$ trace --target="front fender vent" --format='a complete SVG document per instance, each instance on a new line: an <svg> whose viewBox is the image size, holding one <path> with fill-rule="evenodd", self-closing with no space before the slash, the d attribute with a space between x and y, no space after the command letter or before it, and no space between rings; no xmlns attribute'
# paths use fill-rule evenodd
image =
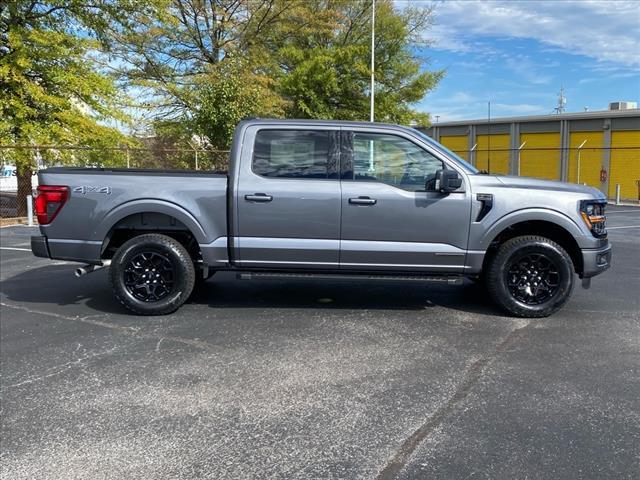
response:
<svg viewBox="0 0 640 480"><path fill-rule="evenodd" d="M491 210L493 206L493 195L485 193L477 193L476 199L481 202L481 208L475 221L480 222Z"/></svg>

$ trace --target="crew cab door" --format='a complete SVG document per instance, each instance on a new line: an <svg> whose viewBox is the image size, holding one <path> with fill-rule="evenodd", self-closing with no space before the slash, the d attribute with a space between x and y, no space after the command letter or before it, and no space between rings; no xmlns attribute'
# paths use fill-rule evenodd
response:
<svg viewBox="0 0 640 480"><path fill-rule="evenodd" d="M339 240L341 195L338 175L339 153L339 129L327 127L295 127L281 124L276 126L257 125L247 128L243 144L250 147L243 147L235 197L235 229L233 242L236 254L236 262L242 267L252 267L276 269L289 268L337 269L339 265Z"/></svg>
<svg viewBox="0 0 640 480"><path fill-rule="evenodd" d="M403 132L377 133L362 131L342 131L341 176L342 194L341 249L341 269L411 272L460 273L464 270L470 223L471 198L464 174L462 187L455 192L447 194L426 190L427 179L433 178L438 169L454 168Z"/></svg>

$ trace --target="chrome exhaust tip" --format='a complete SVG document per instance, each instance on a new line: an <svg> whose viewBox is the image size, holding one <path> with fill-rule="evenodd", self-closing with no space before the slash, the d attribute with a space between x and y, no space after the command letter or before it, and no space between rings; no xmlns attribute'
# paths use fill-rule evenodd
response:
<svg viewBox="0 0 640 480"><path fill-rule="evenodd" d="M106 260L100 265L90 264L77 268L74 273L77 278L79 278L95 271L101 269L110 265L111 260Z"/></svg>
<svg viewBox="0 0 640 480"><path fill-rule="evenodd" d="M79 278L85 275L94 271L96 266L97 265L85 265L85 266L77 268L75 271L75 276Z"/></svg>

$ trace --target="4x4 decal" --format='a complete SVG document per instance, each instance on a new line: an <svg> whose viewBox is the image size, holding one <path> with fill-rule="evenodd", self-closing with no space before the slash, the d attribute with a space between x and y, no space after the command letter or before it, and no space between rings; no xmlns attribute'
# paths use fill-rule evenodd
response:
<svg viewBox="0 0 640 480"><path fill-rule="evenodd" d="M89 194L93 193L100 194L104 194L108 195L112 193L111 187L107 186L78 186L73 189L72 193L85 194Z"/></svg>

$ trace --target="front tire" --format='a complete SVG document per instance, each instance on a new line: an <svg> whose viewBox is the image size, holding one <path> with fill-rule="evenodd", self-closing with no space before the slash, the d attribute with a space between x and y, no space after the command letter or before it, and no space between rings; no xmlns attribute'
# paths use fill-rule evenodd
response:
<svg viewBox="0 0 640 480"><path fill-rule="evenodd" d="M195 279L195 271L193 262L186 248L173 238L159 234L144 234L133 238L124 243L117 251L112 260L109 274L110 282L116 297L127 309L139 315L162 315L174 312L188 299L194 287Z"/></svg>
<svg viewBox="0 0 640 480"><path fill-rule="evenodd" d="M547 317L560 309L570 298L574 283L574 266L570 256L560 245L547 238L539 236L520 236L507 241L499 247L495 255L490 261L487 273L487 288L490 295L496 303L511 314L519 317L532 318Z"/></svg>

